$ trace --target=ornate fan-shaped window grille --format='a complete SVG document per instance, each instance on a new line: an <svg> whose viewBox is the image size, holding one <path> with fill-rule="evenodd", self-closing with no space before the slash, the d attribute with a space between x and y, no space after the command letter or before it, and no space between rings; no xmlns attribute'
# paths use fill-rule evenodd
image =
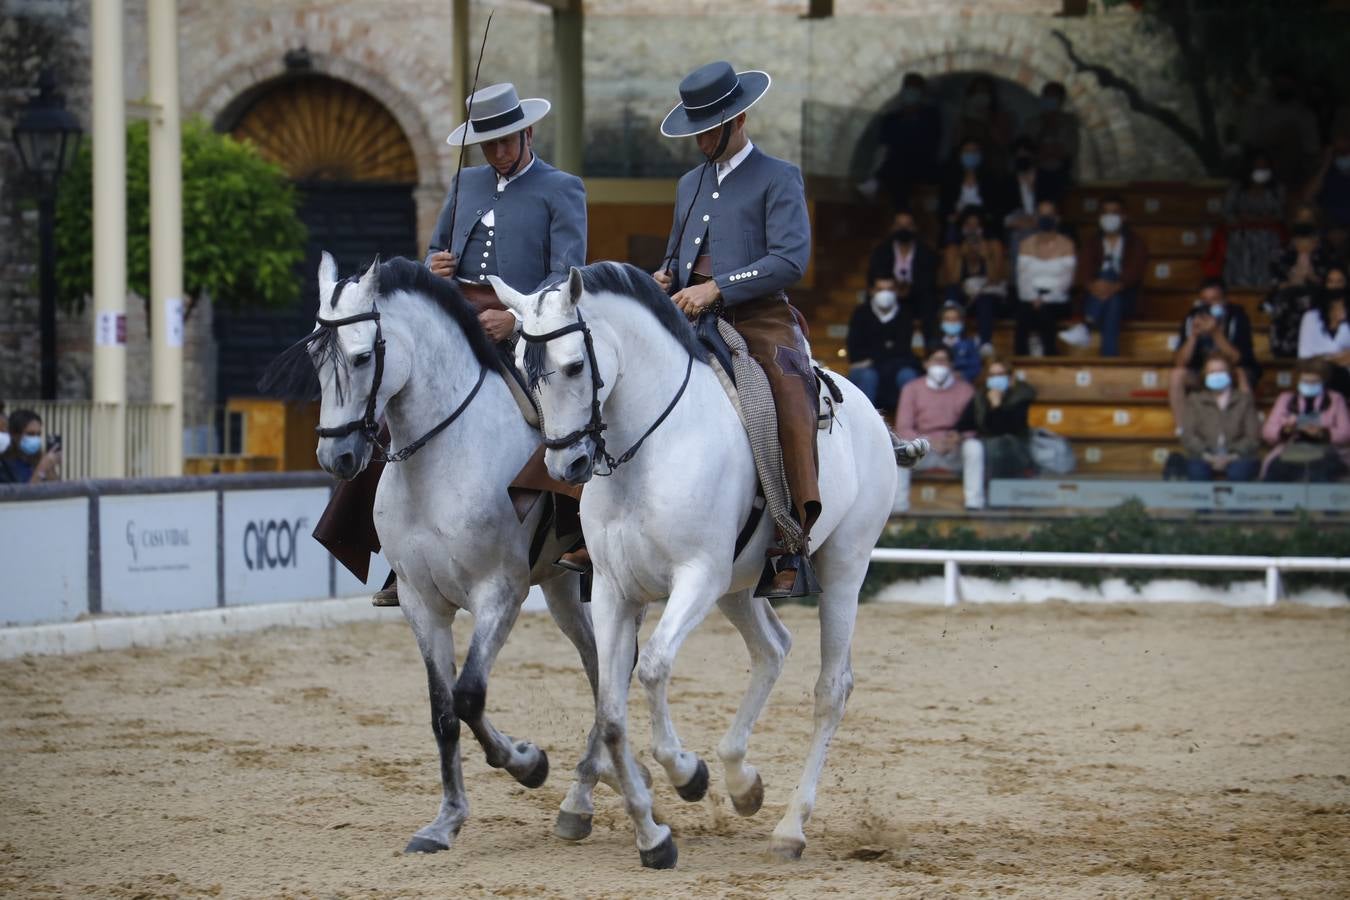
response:
<svg viewBox="0 0 1350 900"><path fill-rule="evenodd" d="M278 164L295 180L401 183L416 184L418 167L409 141L392 114L374 97L351 84L331 78L315 76L281 82L263 91L250 103L231 132L233 137L253 143L265 158Z"/></svg>

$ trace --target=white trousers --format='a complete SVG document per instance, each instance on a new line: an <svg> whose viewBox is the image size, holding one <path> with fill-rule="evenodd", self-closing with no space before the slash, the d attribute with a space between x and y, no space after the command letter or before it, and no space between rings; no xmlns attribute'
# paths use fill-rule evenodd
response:
<svg viewBox="0 0 1350 900"><path fill-rule="evenodd" d="M984 478L985 472L985 454L983 442L977 438L968 438L962 441L959 451L941 455L931 450L913 469L899 468L892 514L902 514L910 509L911 472L915 470L942 469L962 472L964 504L967 509L983 509L986 503Z"/></svg>

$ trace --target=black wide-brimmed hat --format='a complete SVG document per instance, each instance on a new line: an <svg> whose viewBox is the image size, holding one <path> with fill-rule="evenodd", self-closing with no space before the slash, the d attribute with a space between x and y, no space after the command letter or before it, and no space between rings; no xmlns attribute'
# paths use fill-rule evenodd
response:
<svg viewBox="0 0 1350 900"><path fill-rule="evenodd" d="M679 85L681 101L663 120L660 130L665 137L685 137L700 134L718 126L752 107L770 89L771 77L763 71L753 70L737 73L729 62L719 61L704 65L685 77Z"/></svg>
<svg viewBox="0 0 1350 900"><path fill-rule="evenodd" d="M514 134L536 123L550 111L551 104L545 99L520 99L513 84L503 83L486 87L473 94L465 103L471 112L471 120L457 127L446 139L451 146L473 145Z"/></svg>

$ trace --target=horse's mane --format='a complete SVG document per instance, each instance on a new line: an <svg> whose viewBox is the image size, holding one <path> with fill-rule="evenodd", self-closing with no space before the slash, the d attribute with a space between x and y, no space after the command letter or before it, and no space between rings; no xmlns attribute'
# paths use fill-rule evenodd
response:
<svg viewBox="0 0 1350 900"><path fill-rule="evenodd" d="M630 299L647 309L690 355L701 361L707 361L707 351L684 313L678 308L650 275L630 264L614 262L597 262L581 269L584 290L589 293L608 292Z"/></svg>
<svg viewBox="0 0 1350 900"><path fill-rule="evenodd" d="M438 308L456 324L465 337L479 365L495 370L499 363L496 350L479 323L476 311L464 298L452 281L433 274L424 265L404 257L396 257L379 264L377 301L400 291L420 294L432 300ZM269 363L259 381L259 388L264 394L304 400L316 399L319 391L316 368L330 361L338 365L336 328L318 328L284 351ZM330 308L337 301L342 289L353 278L339 281L330 299ZM342 380L339 376L337 386L341 403Z"/></svg>

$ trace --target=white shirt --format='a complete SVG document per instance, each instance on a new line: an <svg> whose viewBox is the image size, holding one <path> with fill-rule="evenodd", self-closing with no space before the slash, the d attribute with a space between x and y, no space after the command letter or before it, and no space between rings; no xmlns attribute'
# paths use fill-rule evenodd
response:
<svg viewBox="0 0 1350 900"><path fill-rule="evenodd" d="M728 160L716 163L715 167L718 184L720 185L724 178L728 175L748 157L754 148L753 142L747 140L745 146Z"/></svg>
<svg viewBox="0 0 1350 900"><path fill-rule="evenodd" d="M963 209L969 206L983 206L984 204L980 193L978 181L974 183L963 183L957 203L957 209Z"/></svg>
<svg viewBox="0 0 1350 900"><path fill-rule="evenodd" d="M501 194L510 183L526 174L535 163L537 158L531 150L531 161L509 177L503 177L498 172L497 185L497 192ZM481 221L486 226L490 228L495 226L495 210L489 209L482 217Z"/></svg>
<svg viewBox="0 0 1350 900"><path fill-rule="evenodd" d="M1112 268L1118 275L1121 271L1123 256L1123 236L1116 234L1114 248L1112 244L1112 237L1104 236L1102 241L1103 251L1103 263L1109 260Z"/></svg>
<svg viewBox="0 0 1350 900"><path fill-rule="evenodd" d="M1300 325L1298 345L1298 355L1300 359L1339 354L1350 349L1350 320L1343 321L1333 335L1328 335L1320 315L1316 309L1310 309L1303 314Z"/></svg>

